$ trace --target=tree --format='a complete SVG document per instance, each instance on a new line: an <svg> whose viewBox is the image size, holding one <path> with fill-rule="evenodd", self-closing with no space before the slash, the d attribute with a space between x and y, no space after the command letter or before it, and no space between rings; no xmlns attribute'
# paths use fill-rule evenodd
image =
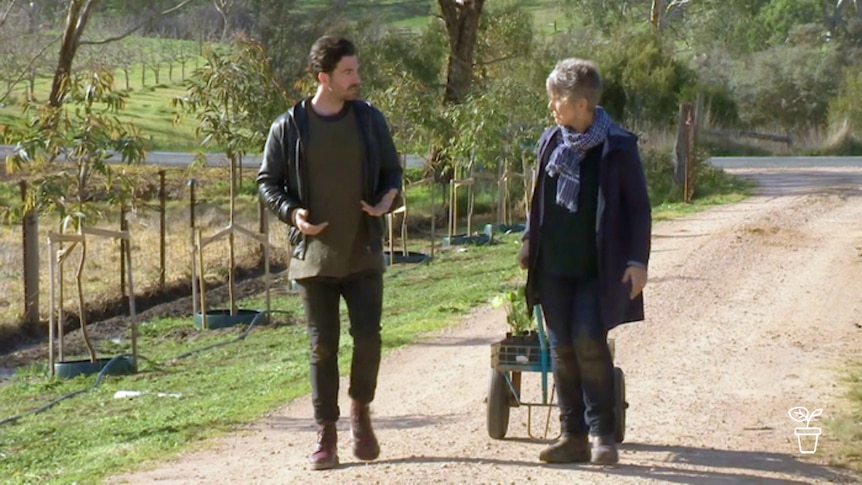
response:
<svg viewBox="0 0 862 485"><path fill-rule="evenodd" d="M283 109L285 97L272 74L269 60L262 45L252 40L240 38L228 51L213 50L208 56L206 63L185 83L188 90L187 96L175 98L174 105L182 111L193 113L199 121L196 133L204 138L204 143L214 142L223 147L230 164L230 201L229 289L232 315L236 313L234 293L234 201L236 190L236 169L245 153L260 150L276 113Z"/></svg>
<svg viewBox="0 0 862 485"><path fill-rule="evenodd" d="M752 126L777 126L790 132L807 130L812 127L824 127L827 117L829 100L838 92L842 79L841 58L835 47L809 46L787 46L781 45L755 54L738 62L728 82L736 98L742 120Z"/></svg>
<svg viewBox="0 0 862 485"><path fill-rule="evenodd" d="M224 148L228 159L238 161L246 152L261 150L270 125L277 115L284 110L286 98L271 69L270 61L261 43L247 38L241 38L227 50L215 49L208 54L205 64L184 82L188 93L172 101L180 116L185 112L193 115L200 121L195 132L207 143L215 143Z"/></svg>
<svg viewBox="0 0 862 485"><path fill-rule="evenodd" d="M79 232L84 229L85 202L90 201L88 188L94 173L102 175L101 183L108 194L114 186L115 178L105 162L111 151L121 154L122 160L131 163L144 158L143 139L133 126L125 126L105 112L94 109L100 103L105 103L109 109L115 111L123 106L123 96L112 92L113 76L108 73L95 73L86 82L74 75L72 66L79 47L85 44L103 44L119 40L129 35L153 18L174 12L194 0L185 0L130 29L124 34L99 41L82 41L82 37L99 0L68 0L65 26L59 38L61 45L54 72L48 103L42 106L31 104L30 109L37 113L24 129L5 129L3 135L8 143L17 144L17 153L7 158L7 164L12 168L20 170L25 161L34 168L41 168L50 173L39 179L36 190L30 191L34 198L30 205L36 207L44 203L53 204L60 212L64 212L71 189L70 178L77 179L78 209L75 218ZM75 164L77 171L74 177L64 170L53 175L44 165L61 156ZM80 274L86 253L82 252L78 276L79 288L80 320L85 340L86 334L80 283ZM65 109L64 104L70 101L76 104L74 114ZM41 52L31 59L31 67L41 56ZM92 360L96 356L88 342ZM4 13L0 26L8 17ZM38 295L38 286L31 291ZM28 267L24 274L33 269Z"/></svg>
<svg viewBox="0 0 862 485"><path fill-rule="evenodd" d="M4 7L0 11L0 29L4 26L8 19L12 11L15 6L16 0L8 0L8 4L0 6L0 7Z"/></svg>
<svg viewBox="0 0 862 485"><path fill-rule="evenodd" d="M794 27L802 24L815 23L820 26L824 34L826 30L825 15L822 0L772 0L759 11L756 19L762 31L770 46L779 45L787 42L789 34Z"/></svg>
<svg viewBox="0 0 862 485"><path fill-rule="evenodd" d="M469 94L473 79L474 56L478 33L480 19L485 0L438 0L449 43L449 54L445 95L445 101L451 103L460 103Z"/></svg>
<svg viewBox="0 0 862 485"><path fill-rule="evenodd" d="M603 33L607 34L623 25L634 23L642 23L650 19L652 0L647 1L643 0L565 0L567 14L575 20L592 27Z"/></svg>
<svg viewBox="0 0 862 485"><path fill-rule="evenodd" d="M213 4L216 9L222 18L222 31L220 37L222 41L226 41L231 25L231 18L235 5L235 0L213 0Z"/></svg>
<svg viewBox="0 0 862 485"><path fill-rule="evenodd" d="M830 126L834 128L839 128L846 126L850 133L854 134L858 137L862 131L862 105L858 101L862 93L862 69L856 67L847 69L843 83L837 95L830 101L828 109Z"/></svg>
<svg viewBox="0 0 862 485"><path fill-rule="evenodd" d="M49 102L52 107L57 107L61 106L68 87L68 80L72 72L72 67L76 53L81 45L88 44L98 45L119 40L130 35L154 18L174 13L195 0L183 0L172 7L157 13L133 27L123 34L99 41L82 41L82 36L93 13L99 4L99 0L69 0L67 11L65 27L61 39L61 46L49 97Z"/></svg>
<svg viewBox="0 0 862 485"><path fill-rule="evenodd" d="M16 144L16 152L7 158L7 171L33 179L24 206L24 214L34 211L51 213L60 217L65 228L70 225L82 236L85 232L84 227L101 218L101 203L114 207L134 204L133 191L136 184L132 178L114 170L108 163L109 158L118 154L121 162L128 164L139 164L145 157L144 139L134 125L120 122L115 115L125 104L125 94L112 92L113 78L111 72L94 72L89 74L70 77L64 84L64 106L29 103L27 113L33 116L27 124L4 131L5 143ZM92 362L96 361L96 353L87 334L82 281L82 274L86 258L86 238L80 241L81 254L76 275L80 326ZM50 170L49 163L58 158L65 160L73 170Z"/></svg>

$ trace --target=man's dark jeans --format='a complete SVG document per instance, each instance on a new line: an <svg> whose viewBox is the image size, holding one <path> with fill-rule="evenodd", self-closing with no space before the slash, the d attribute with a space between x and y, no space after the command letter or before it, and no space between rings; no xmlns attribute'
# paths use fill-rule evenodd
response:
<svg viewBox="0 0 862 485"><path fill-rule="evenodd" d="M349 396L362 403L370 403L374 397L377 381L381 351L380 323L382 310L383 284L382 272L369 271L342 278L327 278L323 277L298 280L299 292L305 308L310 344L310 373L315 420L320 423L337 421L340 415L338 404L339 381L338 356L340 329L339 303L342 296L346 302L350 323L350 333L354 342L350 379Z"/></svg>
<svg viewBox="0 0 862 485"><path fill-rule="evenodd" d="M607 342L607 332L601 320L599 310L600 304L599 285L596 279L581 281L575 279L539 273L538 281L542 310L547 327L552 354L552 363L563 433L605 435L613 434L615 423L614 402L613 362Z"/></svg>

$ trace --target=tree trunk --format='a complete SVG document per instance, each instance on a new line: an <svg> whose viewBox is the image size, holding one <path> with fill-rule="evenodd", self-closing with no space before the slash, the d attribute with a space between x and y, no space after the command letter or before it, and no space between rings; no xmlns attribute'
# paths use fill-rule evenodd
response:
<svg viewBox="0 0 862 485"><path fill-rule="evenodd" d="M446 27L450 48L445 96L445 101L451 103L461 103L469 93L472 84L474 55L480 17L485 0L438 0Z"/></svg>
<svg viewBox="0 0 862 485"><path fill-rule="evenodd" d="M61 45L58 62L53 79L49 102L52 107L58 107L62 105L64 95L67 89L67 80L71 74L72 64L78 48L80 39L92 11L98 3L98 0L70 0L68 8L66 22Z"/></svg>
<svg viewBox="0 0 862 485"><path fill-rule="evenodd" d="M234 0L214 0L213 3L216 9L222 18L222 31L220 37L221 41L225 41L230 31L230 20L234 6Z"/></svg>
<svg viewBox="0 0 862 485"><path fill-rule="evenodd" d="M655 31L659 32L662 30L663 22L663 17L665 9L665 0L653 0L652 3L650 15L650 21Z"/></svg>

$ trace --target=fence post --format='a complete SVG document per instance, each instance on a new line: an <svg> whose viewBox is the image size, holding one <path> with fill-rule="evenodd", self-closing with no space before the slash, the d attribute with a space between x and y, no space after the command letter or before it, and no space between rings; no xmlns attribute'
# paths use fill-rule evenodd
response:
<svg viewBox="0 0 862 485"><path fill-rule="evenodd" d="M688 140L686 126L686 106L691 106L686 104L681 104L679 107L676 137L673 154L674 174L674 182L678 185L684 185L685 183L688 149Z"/></svg>
<svg viewBox="0 0 862 485"><path fill-rule="evenodd" d="M702 92L697 94L694 115L694 122L693 147L697 147L700 136L700 132L703 128L705 112L705 96Z"/></svg>
<svg viewBox="0 0 862 485"><path fill-rule="evenodd" d="M38 229L38 213L34 210L29 210L24 214L22 222L24 277L24 321L27 326L36 326L39 321L39 252ZM28 182L21 180L20 185L22 204L26 206L28 194Z"/></svg>
<svg viewBox="0 0 862 485"><path fill-rule="evenodd" d="M125 298L128 296L126 284L126 254L129 250L128 241L124 239L120 239L120 275L121 297ZM126 217L126 206L123 204L120 209L120 231L126 231L128 228Z"/></svg>
<svg viewBox="0 0 862 485"><path fill-rule="evenodd" d="M197 314L198 310L198 303L197 298L198 288L195 247L196 241L195 226L196 228L195 217L196 199L195 195L196 179L189 179L187 183L189 190L189 216L190 238L191 273L192 298L193 308L193 316Z"/></svg>
<svg viewBox="0 0 862 485"><path fill-rule="evenodd" d="M262 196L258 196L258 209L259 225L258 229L260 234L268 234L268 217L266 205L264 200ZM260 245L260 252L262 260L265 260L266 245L262 242Z"/></svg>
<svg viewBox="0 0 862 485"><path fill-rule="evenodd" d="M430 256L432 259L435 257L436 241L435 242L436 234L436 198L435 193L438 186L436 179L436 174L432 173L430 185L429 183L430 191L431 217L431 239Z"/></svg>
<svg viewBox="0 0 862 485"><path fill-rule="evenodd" d="M692 202L694 191L694 184L695 180L694 171L694 148L696 136L696 121L692 106L687 103L686 108L685 126L686 144L685 171L684 202L688 203Z"/></svg>
<svg viewBox="0 0 862 485"><path fill-rule="evenodd" d="M160 263L159 286L160 289L164 289L166 282L166 195L165 170L159 170L160 184L159 194L160 210Z"/></svg>

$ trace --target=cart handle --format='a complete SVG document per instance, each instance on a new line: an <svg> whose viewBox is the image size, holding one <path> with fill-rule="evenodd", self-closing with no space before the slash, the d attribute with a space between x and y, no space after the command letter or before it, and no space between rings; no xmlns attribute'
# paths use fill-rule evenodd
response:
<svg viewBox="0 0 862 485"><path fill-rule="evenodd" d="M542 388L542 403L548 404L548 373L550 370L549 347L545 334L544 323L541 307L538 303L533 309L537 327L537 331L539 339L540 351L541 382Z"/></svg>

